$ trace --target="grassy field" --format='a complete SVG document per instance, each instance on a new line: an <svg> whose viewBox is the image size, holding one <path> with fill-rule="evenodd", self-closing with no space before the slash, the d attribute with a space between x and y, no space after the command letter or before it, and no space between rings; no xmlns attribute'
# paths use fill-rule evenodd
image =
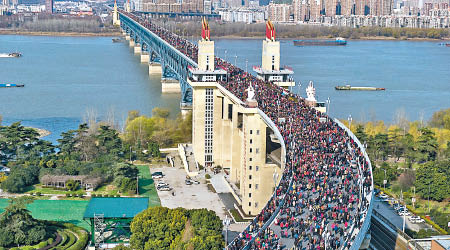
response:
<svg viewBox="0 0 450 250"><path fill-rule="evenodd" d="M157 193L154 183L153 178L152 180L150 170L148 165L140 165L138 166L137 166L139 170L139 194L140 196L149 197L149 207L156 206L160 206L160 200Z"/></svg>
<svg viewBox="0 0 450 250"><path fill-rule="evenodd" d="M37 219L42 219L46 220L59 221L69 222L89 230L89 225L83 219L83 215L86 207L89 201L63 200L37 200L28 206L28 209L32 212L32 216ZM8 199L0 199L0 212L3 212L3 208L8 205Z"/></svg>

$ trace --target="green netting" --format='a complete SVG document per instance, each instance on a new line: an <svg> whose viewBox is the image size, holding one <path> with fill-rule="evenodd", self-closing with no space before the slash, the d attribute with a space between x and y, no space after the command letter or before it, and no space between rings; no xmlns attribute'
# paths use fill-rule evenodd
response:
<svg viewBox="0 0 450 250"><path fill-rule="evenodd" d="M141 165L137 166L139 170L139 195L141 196L148 197L149 201L149 206L160 206L160 200L157 193L148 165Z"/></svg>
<svg viewBox="0 0 450 250"><path fill-rule="evenodd" d="M83 217L86 218L94 218L94 214L103 214L103 218L133 218L137 214L142 211L148 208L148 198L92 198L89 202Z"/></svg>
<svg viewBox="0 0 450 250"><path fill-rule="evenodd" d="M89 230L89 225L83 219L83 215L86 208L88 204L88 201L64 200L36 200L27 207L32 212L32 216L37 219L69 222ZM3 208L8 205L8 199L0 199L0 212L3 212Z"/></svg>

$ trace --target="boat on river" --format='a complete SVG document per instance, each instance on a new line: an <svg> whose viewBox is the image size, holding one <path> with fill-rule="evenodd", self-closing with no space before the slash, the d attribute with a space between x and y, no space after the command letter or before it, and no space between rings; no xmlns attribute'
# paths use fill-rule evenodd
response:
<svg viewBox="0 0 450 250"><path fill-rule="evenodd" d="M7 88L20 87L24 87L24 84L13 84L5 83L7 84L0 83L0 88Z"/></svg>
<svg viewBox="0 0 450 250"><path fill-rule="evenodd" d="M337 38L333 40L329 39L325 40L294 40L293 42L295 46L344 46L348 43L347 42L344 38L337 37L339 38Z"/></svg>
<svg viewBox="0 0 450 250"><path fill-rule="evenodd" d="M16 52L12 52L14 53L5 54L7 53L0 54L0 57L4 57L2 58L9 57L21 57L22 55L23 54Z"/></svg>
<svg viewBox="0 0 450 250"><path fill-rule="evenodd" d="M343 85L345 86L336 86L335 89L338 90L352 90L369 91L380 91L385 90L385 88L373 87L355 86L347 85Z"/></svg>

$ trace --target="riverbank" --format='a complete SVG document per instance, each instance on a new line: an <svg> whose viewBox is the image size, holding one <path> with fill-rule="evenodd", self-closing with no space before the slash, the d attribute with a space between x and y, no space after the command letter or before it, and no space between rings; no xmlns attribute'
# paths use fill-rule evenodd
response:
<svg viewBox="0 0 450 250"><path fill-rule="evenodd" d="M51 132L47 130L38 128L30 127L26 127L29 128L36 130L39 134L39 137L37 138L42 138L47 136L51 134Z"/></svg>
<svg viewBox="0 0 450 250"><path fill-rule="evenodd" d="M119 32L110 32L92 33L88 33L66 32L42 32L28 31L6 30L0 30L0 35L19 35L40 36L52 36L73 37L104 37L119 36L122 34Z"/></svg>

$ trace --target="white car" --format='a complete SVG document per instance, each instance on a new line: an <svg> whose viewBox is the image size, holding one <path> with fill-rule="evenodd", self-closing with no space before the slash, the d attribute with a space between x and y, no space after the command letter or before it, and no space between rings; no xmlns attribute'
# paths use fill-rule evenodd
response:
<svg viewBox="0 0 450 250"><path fill-rule="evenodd" d="M160 182L158 183L157 183L156 187L159 188L169 186L169 184L164 182Z"/></svg>
<svg viewBox="0 0 450 250"><path fill-rule="evenodd" d="M397 213L399 214L397 215L402 216L408 216L411 214L407 211L401 211Z"/></svg>
<svg viewBox="0 0 450 250"><path fill-rule="evenodd" d="M416 216L412 216L408 219L412 222L410 223L421 223L425 222L424 219L420 218L422 217Z"/></svg>
<svg viewBox="0 0 450 250"><path fill-rule="evenodd" d="M383 199L387 199L389 196L385 194L381 194L380 193L379 198Z"/></svg>

